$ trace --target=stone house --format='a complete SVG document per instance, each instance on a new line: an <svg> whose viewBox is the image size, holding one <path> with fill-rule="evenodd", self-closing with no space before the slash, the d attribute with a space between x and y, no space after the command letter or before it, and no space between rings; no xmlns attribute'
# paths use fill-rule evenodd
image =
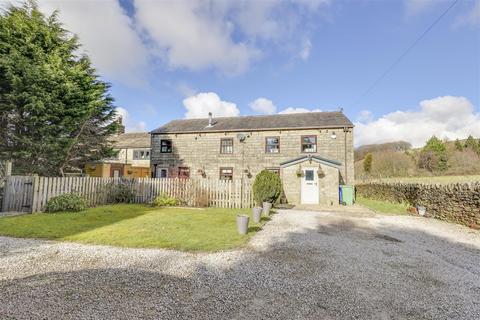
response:
<svg viewBox="0 0 480 320"><path fill-rule="evenodd" d="M281 176L287 201L293 204L323 204L330 205L338 203L338 184L354 184L353 123L341 112L313 112L305 113L213 118L193 119L174 120L151 132L151 163L152 177L167 177L223 179L254 179L255 175L264 169L274 171Z"/></svg>
<svg viewBox="0 0 480 320"><path fill-rule="evenodd" d="M136 133L120 133L112 138L114 149L118 151L117 157L106 159L93 163L88 163L85 167L85 172L88 176L97 177L129 177L133 178L144 177L150 177L150 134L143 132Z"/></svg>

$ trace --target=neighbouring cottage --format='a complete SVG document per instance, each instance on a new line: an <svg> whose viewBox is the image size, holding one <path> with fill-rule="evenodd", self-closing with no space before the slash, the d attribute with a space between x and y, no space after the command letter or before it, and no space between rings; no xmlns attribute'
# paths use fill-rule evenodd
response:
<svg viewBox="0 0 480 320"><path fill-rule="evenodd" d="M259 116L224 117L214 118L209 113L209 118L174 120L151 132L151 164L152 176L159 178L173 177L184 178L234 179L254 179L255 175L265 168L280 174L282 180L287 201L293 204L323 204L330 205L338 203L338 184L354 184L353 123L341 112L313 112L308 113L283 114Z"/></svg>
<svg viewBox="0 0 480 320"><path fill-rule="evenodd" d="M97 177L128 177L133 178L150 177L151 173L150 166L150 142L151 144L150 134L146 132L128 133L124 133L124 128L121 124L121 129L119 133L112 138L114 149L118 151L117 157L102 160L94 163L90 163L85 166L85 172L88 176ZM121 119L118 121L121 123Z"/></svg>

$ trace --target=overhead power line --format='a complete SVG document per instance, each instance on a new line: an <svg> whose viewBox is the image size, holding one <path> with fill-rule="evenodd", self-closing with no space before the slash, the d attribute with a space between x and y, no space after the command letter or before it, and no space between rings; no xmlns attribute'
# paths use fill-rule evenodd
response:
<svg viewBox="0 0 480 320"><path fill-rule="evenodd" d="M365 96L377 86L379 82L383 80L401 60L421 41L434 27L437 23L438 24L443 17L460 1L458 0L454 0L442 13L415 41L389 66L366 90L362 93L356 101L357 102Z"/></svg>

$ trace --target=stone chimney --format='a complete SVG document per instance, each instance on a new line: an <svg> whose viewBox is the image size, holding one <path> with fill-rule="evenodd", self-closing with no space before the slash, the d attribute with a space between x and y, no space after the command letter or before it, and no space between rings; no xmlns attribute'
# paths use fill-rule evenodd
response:
<svg viewBox="0 0 480 320"><path fill-rule="evenodd" d="M212 127L213 125L213 121L212 112L209 112L208 115L208 126L206 127Z"/></svg>
<svg viewBox="0 0 480 320"><path fill-rule="evenodd" d="M123 124L123 117L121 116L119 116L117 120L118 126L119 124L118 130L118 134L124 134L125 132L125 126Z"/></svg>

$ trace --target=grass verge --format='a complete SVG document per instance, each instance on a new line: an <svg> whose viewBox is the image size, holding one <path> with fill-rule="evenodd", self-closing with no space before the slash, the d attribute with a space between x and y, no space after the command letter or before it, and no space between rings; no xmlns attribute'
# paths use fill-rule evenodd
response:
<svg viewBox="0 0 480 320"><path fill-rule="evenodd" d="M407 215L407 210L409 206L406 204L394 203L386 201L375 200L361 197L357 196L356 201L357 203L362 205L379 213L385 214L396 215Z"/></svg>
<svg viewBox="0 0 480 320"><path fill-rule="evenodd" d="M236 227L236 213L247 213L251 214L249 209L231 209L209 208L202 209L176 208L154 208L142 205L119 204L92 208L76 213L58 213L52 214L44 213L0 218L0 235L27 238L37 238L95 244L110 245L122 247L149 248L164 248L188 251L216 251L236 248L245 244L263 225L269 218L263 217L261 222L255 225L250 222L249 233L245 236L237 234Z"/></svg>

